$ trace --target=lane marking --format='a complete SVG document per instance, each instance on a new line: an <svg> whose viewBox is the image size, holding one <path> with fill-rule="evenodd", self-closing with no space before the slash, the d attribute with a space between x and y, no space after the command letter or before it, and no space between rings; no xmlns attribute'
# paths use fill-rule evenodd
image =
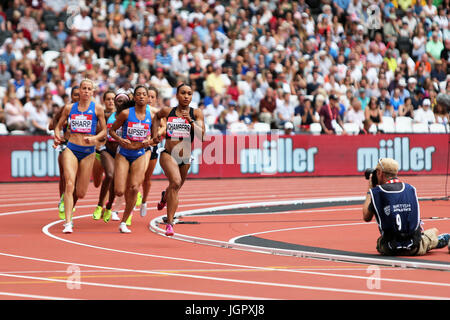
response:
<svg viewBox="0 0 450 320"><path fill-rule="evenodd" d="M244 284L299 289L305 289L317 291L324 291L342 293L363 294L367 295L384 296L399 298L419 299L442 300L450 299L448 297L408 294L384 292L379 291L359 290L324 287L291 284L267 282L245 280L243 279L231 279L225 278L167 273L167 275L172 276L198 279L205 280L211 280L235 283ZM173 290L157 288L153 288L129 286L87 282L79 281L71 281L71 284L89 285L94 286L115 288L137 290L176 293L211 296L234 299L247 299L251 300L256 299L268 299L266 298L229 295L225 294L204 293L180 290ZM86 267L90 267L114 270L130 271L151 274L156 272L148 271L109 267L94 265L81 264L72 262L65 262L43 259L0 253L2 255L19 258L33 260L55 263L69 265L74 265ZM38 280L42 280L67 283L67 280L52 279L48 278L2 274L0 273L1 276ZM166 274L162 272L161 274Z"/></svg>

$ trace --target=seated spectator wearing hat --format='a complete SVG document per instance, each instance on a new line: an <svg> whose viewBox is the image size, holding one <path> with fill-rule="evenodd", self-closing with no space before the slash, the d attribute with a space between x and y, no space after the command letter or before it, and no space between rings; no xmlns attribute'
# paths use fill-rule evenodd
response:
<svg viewBox="0 0 450 320"><path fill-rule="evenodd" d="M430 124L435 123L436 119L434 114L431 108L431 103L430 99L426 98L428 99L424 99L422 106L417 109L414 114L414 121L418 123Z"/></svg>
<svg viewBox="0 0 450 320"><path fill-rule="evenodd" d="M292 122L288 121L289 122L285 122L283 127L284 131L284 134L287 135L295 135L294 128L294 126Z"/></svg>
<svg viewBox="0 0 450 320"><path fill-rule="evenodd" d="M340 125L343 129L343 122L339 113L339 106L337 97L334 95L329 96L329 103L323 105L319 112L320 119L320 123L322 127L322 133L328 134L332 134L336 133L337 125ZM342 133L345 134L345 129Z"/></svg>
<svg viewBox="0 0 450 320"><path fill-rule="evenodd" d="M446 81L447 77L447 74L445 70L444 71L444 66L441 60L437 60L434 65L430 74L431 79L433 80L437 80L438 82L442 82Z"/></svg>
<svg viewBox="0 0 450 320"><path fill-rule="evenodd" d="M359 92L359 96L358 99L360 100L361 104L361 109L364 111L366 107L370 101L370 99L366 94L366 90L364 88L360 88L358 92Z"/></svg>
<svg viewBox="0 0 450 320"><path fill-rule="evenodd" d="M438 235L439 231L435 228L422 231L420 216L420 205L418 199L416 190L412 185L402 182L398 177L399 165L397 161L391 158L383 158L379 160L377 165L369 180L368 189L363 207L363 221L370 222L375 217L381 234L377 241L377 250L380 254L390 256L417 256L424 255L431 250L445 247L449 244L450 234L445 234ZM372 175L376 175L378 184L373 186L372 179Z"/></svg>

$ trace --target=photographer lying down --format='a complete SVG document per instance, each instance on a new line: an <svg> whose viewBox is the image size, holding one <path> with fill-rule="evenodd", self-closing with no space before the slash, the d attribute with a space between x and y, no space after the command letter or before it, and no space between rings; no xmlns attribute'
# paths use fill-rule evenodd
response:
<svg viewBox="0 0 450 320"><path fill-rule="evenodd" d="M377 250L381 255L396 256L404 255L408 256L423 255L433 249L438 249L448 246L450 237L449 233L438 235L438 230L434 228L423 231L421 225L419 203L415 187L400 181L397 176L399 167L397 160L389 158L383 158L378 161L377 167L373 170L369 168L366 172L366 177L369 181L369 188L363 208L363 218L365 222L370 222L375 214L381 235L377 241Z"/></svg>

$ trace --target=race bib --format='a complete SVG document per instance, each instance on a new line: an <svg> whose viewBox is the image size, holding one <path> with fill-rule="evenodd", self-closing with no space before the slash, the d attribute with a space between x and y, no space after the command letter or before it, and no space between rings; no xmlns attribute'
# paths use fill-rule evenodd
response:
<svg viewBox="0 0 450 320"><path fill-rule="evenodd" d="M81 115L79 114L72 114L70 119L71 131L74 133L91 133L92 125L93 123L92 118L92 114Z"/></svg>
<svg viewBox="0 0 450 320"><path fill-rule="evenodd" d="M117 141L112 137L111 138L110 132L111 126L112 128L113 123L109 123L108 125L107 123L107 140L113 142ZM120 128L116 130L116 134L120 137L122 134L122 127L120 127Z"/></svg>
<svg viewBox="0 0 450 320"><path fill-rule="evenodd" d="M190 138L191 126L186 119L182 118L174 117L169 117L167 123L167 135L172 138Z"/></svg>
<svg viewBox="0 0 450 320"><path fill-rule="evenodd" d="M148 123L130 122L128 122L127 133L127 138L131 141L142 141L146 138L149 133L149 131L150 127Z"/></svg>

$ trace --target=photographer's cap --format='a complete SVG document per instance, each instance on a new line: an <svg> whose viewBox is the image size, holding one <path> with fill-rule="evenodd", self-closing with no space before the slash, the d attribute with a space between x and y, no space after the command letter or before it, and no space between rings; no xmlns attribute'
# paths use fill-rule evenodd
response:
<svg viewBox="0 0 450 320"><path fill-rule="evenodd" d="M380 158L376 167L377 169L381 169L383 171L381 172L387 173L392 175L396 175L398 174L399 166L398 162L395 160L391 158Z"/></svg>

